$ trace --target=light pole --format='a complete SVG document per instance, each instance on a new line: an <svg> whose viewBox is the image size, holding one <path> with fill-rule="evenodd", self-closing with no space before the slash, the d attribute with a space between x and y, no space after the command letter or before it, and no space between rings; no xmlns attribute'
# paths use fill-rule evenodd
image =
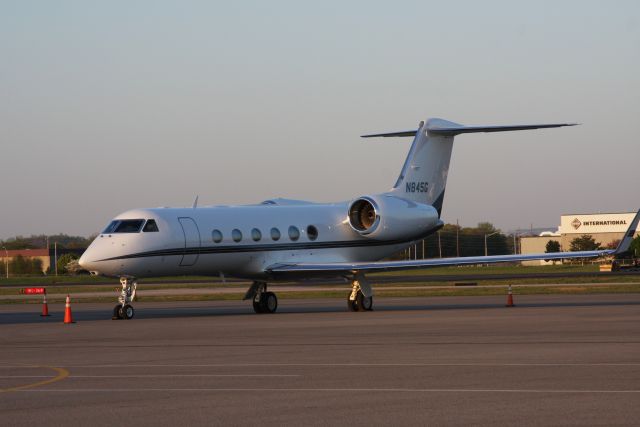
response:
<svg viewBox="0 0 640 427"><path fill-rule="evenodd" d="M485 256L489 256L488 255L487 241L488 237L501 233L498 231L488 234L485 234L484 237L484 242Z"/></svg>
<svg viewBox="0 0 640 427"><path fill-rule="evenodd" d="M57 242L54 242L54 260L55 276L58 276L57 259Z"/></svg>
<svg viewBox="0 0 640 427"><path fill-rule="evenodd" d="M9 276L9 269L8 258L9 260L8 254L8 250L3 245L2 249L4 249L5 253L5 263L6 277L8 280Z"/></svg>
<svg viewBox="0 0 640 427"><path fill-rule="evenodd" d="M459 257L460 257L459 243L459 222L457 218L456 223L456 256Z"/></svg>

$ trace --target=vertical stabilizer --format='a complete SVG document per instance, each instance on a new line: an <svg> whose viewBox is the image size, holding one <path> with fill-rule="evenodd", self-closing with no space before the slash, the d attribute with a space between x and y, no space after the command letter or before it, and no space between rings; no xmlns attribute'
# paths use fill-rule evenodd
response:
<svg viewBox="0 0 640 427"><path fill-rule="evenodd" d="M438 127L456 127L461 125L440 119L429 119L426 123L422 122L420 128L416 131L414 140L397 181L390 193L416 202L430 204L441 214L445 190L453 144L454 136L450 135L431 134L428 129Z"/></svg>

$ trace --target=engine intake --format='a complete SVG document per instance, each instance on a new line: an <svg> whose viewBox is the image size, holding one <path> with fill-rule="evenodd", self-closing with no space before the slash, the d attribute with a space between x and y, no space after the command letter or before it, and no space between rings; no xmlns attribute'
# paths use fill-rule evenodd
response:
<svg viewBox="0 0 640 427"><path fill-rule="evenodd" d="M376 206L374 201L367 198L361 198L352 203L349 209L349 220L352 227L361 234L367 234L372 232L377 228L380 218L377 212Z"/></svg>

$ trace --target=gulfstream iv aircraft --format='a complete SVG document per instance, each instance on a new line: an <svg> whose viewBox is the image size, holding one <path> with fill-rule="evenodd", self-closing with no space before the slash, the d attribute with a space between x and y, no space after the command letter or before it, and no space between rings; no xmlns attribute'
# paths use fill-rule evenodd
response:
<svg viewBox="0 0 640 427"><path fill-rule="evenodd" d="M514 131L569 126L573 124L550 124L511 126L465 126L440 119L430 119L416 130L368 135L362 137L415 137L396 183L390 191L358 197L352 200L335 203L315 203L297 200L271 199L255 205L198 207L196 202L192 208L163 208L130 210L117 216L92 243L80 259L80 265L95 274L119 277L122 287L119 303L114 309L114 318L132 318L135 313L131 304L135 296L138 278L183 275L223 275L253 280L244 298L253 301L253 309L259 313L271 313L277 310L277 295L267 290L267 283L295 278L322 276L340 276L348 279L352 289L347 298L348 308L353 311L372 310L373 291L365 275L371 272L469 264L480 264L526 260L584 258L616 254L627 250L640 218L639 211L617 249L580 252L452 258L400 261L379 261L409 246L435 232L444 225L441 215L454 137L466 133Z"/></svg>

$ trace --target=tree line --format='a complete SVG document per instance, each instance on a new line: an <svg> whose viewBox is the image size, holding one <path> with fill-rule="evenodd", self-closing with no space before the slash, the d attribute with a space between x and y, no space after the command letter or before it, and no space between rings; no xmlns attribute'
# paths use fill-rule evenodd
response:
<svg viewBox="0 0 640 427"><path fill-rule="evenodd" d="M4 247L8 250L23 249L28 249L47 248L47 243L51 248L56 243L58 248L67 249L86 249L96 236L94 235L88 237L76 236L70 236L65 234L47 235L42 234L38 235L32 235L27 237L23 236L18 236L3 240L0 239L0 247Z"/></svg>
<svg viewBox="0 0 640 427"><path fill-rule="evenodd" d="M54 266L50 266L46 271L43 271L43 263L41 259L33 257L26 257L19 255L8 262L4 258L0 263L0 278L5 277L8 267L10 276L21 275L31 275L54 274L56 270ZM60 256L57 260L57 270L58 274L78 273L79 268L77 261L80 257L74 253L67 253Z"/></svg>

